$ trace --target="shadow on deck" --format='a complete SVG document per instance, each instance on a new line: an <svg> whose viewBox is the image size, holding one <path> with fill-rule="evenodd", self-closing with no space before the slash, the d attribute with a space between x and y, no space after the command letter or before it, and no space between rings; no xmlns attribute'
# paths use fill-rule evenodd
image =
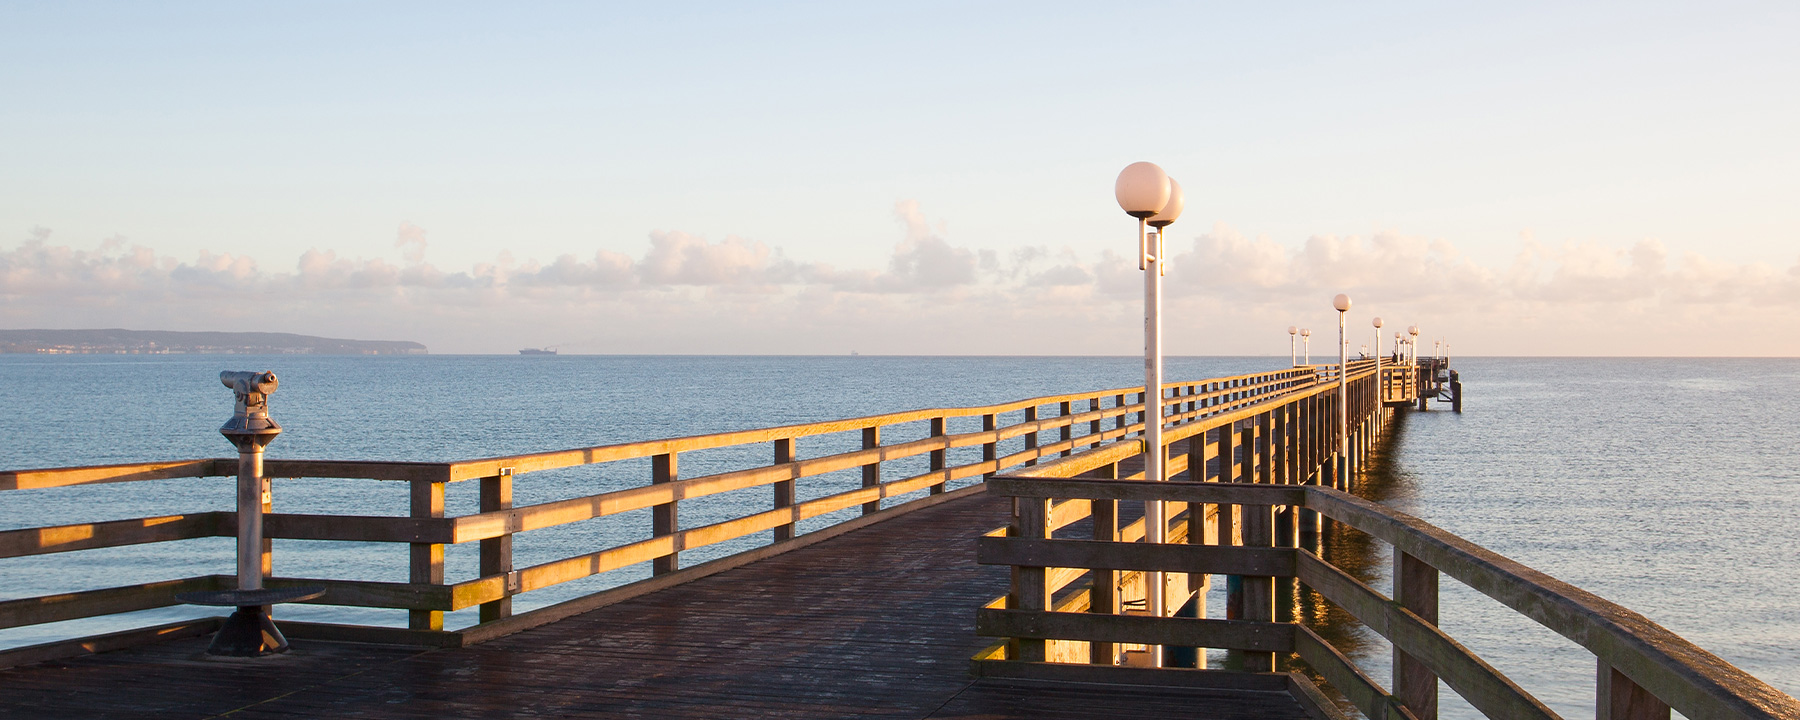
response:
<svg viewBox="0 0 1800 720"><path fill-rule="evenodd" d="M1288 693L991 679L971 680L969 658L988 642L974 635L974 609L1007 590L1008 569L974 563L974 537L1008 521L1008 498L978 494L894 518L806 548L471 647L440 649L298 640L288 656L253 662L202 659L207 638L192 638L0 671L0 714L9 717L370 717L783 717L1030 718L1137 716L1212 718L1307 718L1306 709Z"/></svg>

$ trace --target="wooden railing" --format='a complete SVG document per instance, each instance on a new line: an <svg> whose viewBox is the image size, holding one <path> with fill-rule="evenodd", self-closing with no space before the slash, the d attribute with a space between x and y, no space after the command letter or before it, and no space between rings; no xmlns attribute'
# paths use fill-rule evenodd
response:
<svg viewBox="0 0 1800 720"><path fill-rule="evenodd" d="M1203 439L1208 428L1253 422L1278 442L1246 443L1236 459L1242 473L1200 474L1162 483L1144 482L1142 476L1117 478L1121 462L1134 459L1130 445L1114 445L989 479L987 491L1014 497L1020 509L1014 525L978 540L978 562L1013 566L1010 594L977 611L977 633L1004 640L975 658L976 674L1117 680L1117 654L1122 645L1227 649L1236 670L1271 671L1278 655L1303 661L1371 718L1436 718L1438 679L1492 718L1556 718L1557 714L1437 627L1438 576L1446 574L1579 644L1596 657L1598 718L1668 718L1670 707L1690 718L1800 718L1800 703L1639 615L1412 517L1323 484L1303 413L1300 433L1283 419L1292 417L1301 397L1331 392L1323 386L1305 389L1171 432ZM1393 688L1383 688L1311 628L1285 621L1274 584L1298 581L1320 594L1393 643ZM1183 591L1204 586L1207 573L1240 577L1227 620L1123 614L1117 601L1128 572L1188 575ZM1311 512L1389 543L1395 549L1394 598L1385 597L1322 558L1294 519ZM1144 545L1141 521L1127 534L1117 527L1120 501L1162 501L1188 512L1176 518L1183 531L1167 545ZM1093 539L1057 538L1055 532L1085 517L1092 519ZM1071 664L1058 646L1077 645L1085 665Z"/></svg>
<svg viewBox="0 0 1800 720"><path fill-rule="evenodd" d="M324 586L326 593L316 604L408 610L410 634L360 627L336 631L340 636L455 645L549 621L575 607L564 605L514 616L511 601L519 595L643 563L652 564L652 577L627 585L644 587L682 571L682 553L766 531L777 548L952 496L951 485L1143 434L1144 407L1140 388L1037 398L992 406L902 412L845 420L445 463L367 462L269 459L264 472L270 478L349 478L410 483L406 516L269 513L264 521L266 538L409 544L408 582L268 576L266 587ZM235 534L235 512L206 511L186 514L0 531L0 559ZM178 605L175 593L233 587L231 576L209 575L0 601L0 629ZM1274 397L1320 387L1321 369L1305 367L1166 385L1162 399L1166 420L1177 428ZM0 491L231 475L237 471L237 459L200 460L0 472ZM638 539L524 567L514 567L512 543L515 535L648 509L652 527L638 529ZM641 486L522 506L512 504L514 484L532 472L648 459L650 468ZM757 487L771 488L767 509L691 528L680 523L682 502ZM771 462L690 477L680 471L685 453L753 446L767 447ZM796 483L832 473L860 474L860 487L800 501ZM479 542L477 576L453 581L445 576L445 547ZM479 480L478 512L448 517L444 501L449 484ZM479 625L445 634L443 613L479 606ZM853 508L860 512L802 536L797 523ZM803 458L800 441L859 449ZM746 562L756 554L748 551L704 564ZM265 567L270 567L272 548L264 541Z"/></svg>

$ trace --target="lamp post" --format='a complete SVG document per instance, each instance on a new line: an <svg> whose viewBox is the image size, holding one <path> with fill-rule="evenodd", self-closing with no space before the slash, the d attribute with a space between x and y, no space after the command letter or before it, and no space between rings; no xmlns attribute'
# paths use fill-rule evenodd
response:
<svg viewBox="0 0 1800 720"><path fill-rule="evenodd" d="M1290 367L1296 365L1296 336L1299 329L1295 326L1291 326L1287 329L1290 335Z"/></svg>
<svg viewBox="0 0 1800 720"><path fill-rule="evenodd" d="M1420 333L1419 326L1415 324L1408 327L1409 338L1408 342L1409 362L1416 363L1417 357L1418 337Z"/></svg>
<svg viewBox="0 0 1800 720"><path fill-rule="evenodd" d="M1144 452L1145 478L1149 481L1165 481L1164 467L1162 387L1163 381L1161 323L1162 277L1165 272L1163 235L1166 227L1177 219L1184 205L1180 187L1157 165L1144 161L1126 166L1115 182L1115 198L1126 213L1139 221L1139 264L1145 275L1145 329ZM1145 542L1160 544L1167 542L1167 530L1163 502L1145 501ZM1146 612L1153 617L1165 616L1164 572L1146 573ZM1163 666L1162 645L1150 645L1151 667ZM1156 226L1156 246L1150 245L1146 226Z"/></svg>
<svg viewBox="0 0 1800 720"><path fill-rule="evenodd" d="M1347 346L1345 338L1346 322L1346 315L1351 306L1349 295L1340 293L1333 300L1333 306L1338 312L1340 363L1338 378L1338 436L1339 444L1337 482L1337 489L1348 490L1348 454L1349 442L1347 434Z"/></svg>
<svg viewBox="0 0 1800 720"><path fill-rule="evenodd" d="M1302 328L1300 332L1306 365L1310 365L1310 330Z"/></svg>
<svg viewBox="0 0 1800 720"><path fill-rule="evenodd" d="M1375 374L1377 390L1377 402L1385 401L1385 397L1382 397L1385 385L1381 371L1381 352L1380 348L1381 334L1380 330L1383 325L1383 321L1380 317L1376 317L1371 320L1374 328L1374 351L1371 356L1375 359Z"/></svg>

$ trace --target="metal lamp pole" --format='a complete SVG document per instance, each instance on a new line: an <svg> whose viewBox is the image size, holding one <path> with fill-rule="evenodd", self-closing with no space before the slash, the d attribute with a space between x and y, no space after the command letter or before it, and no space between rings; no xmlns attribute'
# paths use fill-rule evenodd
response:
<svg viewBox="0 0 1800 720"><path fill-rule="evenodd" d="M1298 332L1298 328L1291 325L1288 329L1290 336L1290 368L1296 364L1296 336Z"/></svg>
<svg viewBox="0 0 1800 720"><path fill-rule="evenodd" d="M1348 455L1349 441L1347 432L1347 344L1345 339L1346 315L1351 306L1351 299L1345 294L1339 294L1333 300L1333 306L1338 312L1340 363L1338 377L1338 431L1339 449L1337 467L1337 489L1348 490Z"/></svg>
<svg viewBox="0 0 1800 720"><path fill-rule="evenodd" d="M1166 480L1163 440L1161 303L1165 256L1163 237L1164 229L1178 217L1183 207L1180 187L1159 167L1149 162L1139 162L1124 168L1115 184L1115 196L1124 212L1138 220L1140 270L1145 272L1145 324L1144 459L1146 481ZM1167 525L1162 501L1145 501L1146 543L1167 543ZM1166 616L1164 572L1146 573L1146 612L1153 617ZM1159 645L1150 645L1151 666L1163 666L1163 648ZM1155 248L1150 245L1147 226L1157 227Z"/></svg>
<svg viewBox="0 0 1800 720"><path fill-rule="evenodd" d="M1380 330L1384 324L1380 317L1375 317L1372 321L1374 329L1374 351L1371 356L1375 359L1375 373L1377 392L1377 402L1384 402L1383 391L1385 386L1381 370L1381 334Z"/></svg>
<svg viewBox="0 0 1800 720"><path fill-rule="evenodd" d="M1305 360L1305 365L1310 365L1310 329L1303 329L1300 332Z"/></svg>

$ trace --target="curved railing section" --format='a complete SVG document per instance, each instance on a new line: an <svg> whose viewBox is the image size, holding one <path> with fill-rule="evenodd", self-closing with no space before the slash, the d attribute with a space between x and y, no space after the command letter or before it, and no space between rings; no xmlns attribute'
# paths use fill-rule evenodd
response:
<svg viewBox="0 0 1800 720"><path fill-rule="evenodd" d="M1421 520L1330 486L1309 439L1303 404L1316 386L1180 427L1170 443L1187 438L1195 447L1175 448L1211 461L1171 470L1169 482L1149 482L1127 471L1142 447L1116 444L990 478L987 492L1015 497L1020 511L1012 525L978 540L978 562L1013 567L1010 593L977 611L977 633L1002 640L973 660L977 675L1103 680L1120 677L1111 665L1140 665L1153 645L1167 651L1192 648L1226 648L1232 669L1269 672L1279 655L1304 662L1371 719L1436 717L1438 679L1491 718L1557 718L1552 710L1437 627L1439 576L1451 577L1573 641L1596 657L1598 718L1668 718L1671 708L1689 718L1800 719L1800 702L1630 610L1497 554ZM1280 604L1296 594L1276 583L1303 583L1393 643L1393 688L1384 688ZM1386 597L1324 559L1305 528L1307 513L1383 540L1395 550L1394 597ZM1154 571L1169 574L1167 608L1201 597L1210 574L1231 576L1229 620L1146 616L1124 612L1123 604L1146 594L1143 578ZM1164 501L1175 524L1169 545L1144 545L1142 520L1120 528L1120 501ZM1255 442L1221 449L1205 441L1242 432ZM1073 538L1067 530L1083 518L1091 521L1092 537ZM1204 653L1175 662L1204 667ZM1194 673L1194 669L1159 669L1158 673Z"/></svg>

